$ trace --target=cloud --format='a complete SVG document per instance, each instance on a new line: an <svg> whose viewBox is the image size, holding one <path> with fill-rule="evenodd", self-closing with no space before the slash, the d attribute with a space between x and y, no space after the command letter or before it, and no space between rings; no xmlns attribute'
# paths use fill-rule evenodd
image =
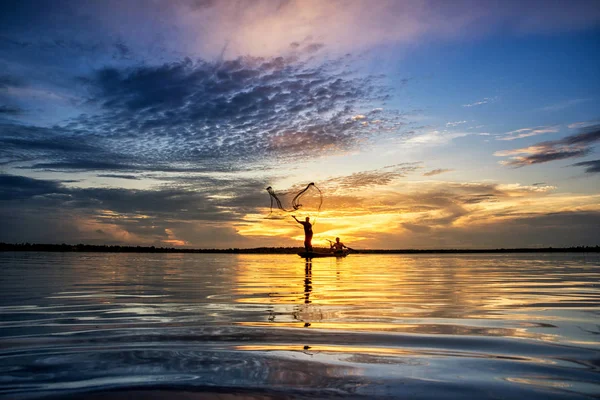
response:
<svg viewBox="0 0 600 400"><path fill-rule="evenodd" d="M55 241L106 243L151 244L172 245L176 243L190 242L199 245L199 238L204 237L206 243L216 244L220 240L230 237L232 244L253 243L236 233L232 224L243 216L267 205L268 197L264 191L263 182L246 179L221 179L197 177L192 181L160 186L152 189L138 190L119 188L92 188L68 187L62 181L37 179L23 176L0 174L0 200L2 204L0 216L4 222L0 228L0 241L14 241L18 239ZM201 235L195 238L186 234L181 237L181 232L195 232ZM220 231L224 236L209 236Z"/></svg>
<svg viewBox="0 0 600 400"><path fill-rule="evenodd" d="M97 177L114 178L120 179L135 180L140 180L141 178L135 175L114 174L98 174L96 175Z"/></svg>
<svg viewBox="0 0 600 400"><path fill-rule="evenodd" d="M578 99L572 99L568 100L558 103L541 108L540 110L545 111L559 111L579 104L593 100L589 98L580 98Z"/></svg>
<svg viewBox="0 0 600 400"><path fill-rule="evenodd" d="M467 121L457 121L453 122L448 122L446 123L446 127L455 127L455 126L467 123Z"/></svg>
<svg viewBox="0 0 600 400"><path fill-rule="evenodd" d="M441 131L435 130L424 133L415 135L407 139L405 143L409 144L418 145L440 145L448 143L453 140L462 137L473 135L477 134L473 132L453 132L445 130Z"/></svg>
<svg viewBox="0 0 600 400"><path fill-rule="evenodd" d="M409 173L421 168L419 163L405 163L401 164L389 166L376 170L358 172L347 176L328 179L323 186L332 189L339 189L344 190L348 189L355 190L361 190L368 187L375 186L383 186L388 185L400 178L404 177Z"/></svg>
<svg viewBox="0 0 600 400"><path fill-rule="evenodd" d="M117 157L114 153L101 145L101 141L90 141L80 132L65 128L54 127L49 128L5 122L0 122L0 162L5 164L14 163L22 163L30 165L37 160L68 159L84 159L90 161L100 158L106 160Z"/></svg>
<svg viewBox="0 0 600 400"><path fill-rule="evenodd" d="M196 161L205 159L229 161L243 157L247 160L269 154L277 156L300 156L313 154L326 148L331 152L351 148L366 133L358 122L355 112L387 99L387 93L372 78L344 76L333 63L312 67L296 59L275 58L267 59L247 57L218 63L183 61L155 67L144 67L122 70L111 68L104 69L85 81L95 94L92 100L104 110L103 114L79 119L77 123L104 136L103 132L110 132L110 139L123 141L128 152L134 154L147 153L152 138L156 140L155 154L168 154L180 161ZM379 119L385 121L385 115L379 115ZM168 141L161 138L170 137Z"/></svg>
<svg viewBox="0 0 600 400"><path fill-rule="evenodd" d="M572 123L568 125L568 128L572 129L576 129L583 128L595 125L599 125L600 124L600 120L593 120L589 121L584 121Z"/></svg>
<svg viewBox="0 0 600 400"><path fill-rule="evenodd" d="M463 104L462 107L468 107L466 108L474 107L482 105L487 104L496 100L497 98L498 97L494 97L488 98L487 97L481 100L466 104Z"/></svg>
<svg viewBox="0 0 600 400"><path fill-rule="evenodd" d="M64 181L37 179L23 176L0 174L0 199L9 201L20 200L31 200L40 204L51 205L68 208L83 208L106 209L118 213L135 213L142 212L171 213L174 218L181 209L194 210L187 214L187 218L213 218L220 221L225 215L222 208L242 206L250 200L242 194L248 191L264 191L262 183L251 180L218 179L206 177L197 177L192 181L186 184L174 185L167 185L152 189L138 190L119 188L90 188L70 187L63 185ZM236 193L236 199L231 199L227 196L218 200L211 200L217 195L225 193ZM258 199L250 202L253 207L258 204ZM238 198L244 198L241 204L237 204Z"/></svg>
<svg viewBox="0 0 600 400"><path fill-rule="evenodd" d="M527 230L526 219L534 220L561 212L600 214L598 196L571 196L554 193L555 187L549 185L541 186L515 184L427 182L404 182L400 185L388 186L383 190L358 191L347 197L341 193L327 196L328 216L339 216L330 227L322 217L320 229L326 233L328 229L334 230L339 234L357 240L363 240L366 247L377 247L383 244L387 248L409 247L408 243L415 247L480 247L491 244L491 247L503 247L508 243L514 243L514 237L492 235L498 242L489 241L485 233L495 229L505 232L505 226L515 227L515 231L523 232L520 246L534 246L546 243L559 244L564 238L550 240L546 235L542 241ZM553 227L554 234L564 236L571 226ZM339 226L338 221L350 221L348 226ZM474 231L480 232L484 236L470 235ZM517 228L513 221L524 225ZM431 235L429 240L420 233ZM589 231L591 224L585 228ZM589 244L589 238L584 242Z"/></svg>
<svg viewBox="0 0 600 400"><path fill-rule="evenodd" d="M16 116L21 115L25 112L22 108L13 106L1 105L0 106L0 116L5 115L12 116Z"/></svg>
<svg viewBox="0 0 600 400"><path fill-rule="evenodd" d="M404 192L391 192L379 193L371 202L366 192L361 198L345 201L346 206L357 211L351 215L353 223L367 229L355 230L349 227L337 232L345 237L351 236L355 241L359 236L366 247L407 248L414 247L444 248L469 247L521 247L534 246L595 245L594 238L588 236L594 229L592 224L600 218L598 196L571 196L554 193L555 187L549 185L527 186L516 184L501 185L488 183L419 182L407 187L411 183L403 182ZM577 231L576 237L570 237L568 232L573 228ZM553 235L539 234L544 229L551 231ZM519 237L513 236L519 231ZM338 206L335 202L330 207Z"/></svg>
<svg viewBox="0 0 600 400"><path fill-rule="evenodd" d="M532 193L543 193L552 191L556 189L556 186L547 185L543 183L536 183L529 186L516 183L514 184L498 184L497 189L503 192L510 197L521 196L526 195Z"/></svg>
<svg viewBox="0 0 600 400"><path fill-rule="evenodd" d="M494 152L494 155L502 157L507 156L511 156L509 161L501 161L500 164L508 166L520 167L524 166L569 158L582 157L588 154L590 150L587 148L557 148L552 145L547 145L541 142L541 144L518 149ZM518 154L528 154L528 156L518 156Z"/></svg>
<svg viewBox="0 0 600 400"><path fill-rule="evenodd" d="M559 140L554 141L542 142L532 146L511 150L499 151L494 153L495 156L504 157L509 156L511 160L499 162L503 165L518 167L529 165L570 158L582 157L587 155L592 151L592 146L595 142L600 141L600 125L595 125L584 129L581 133L567 136ZM525 157L520 155L525 153Z"/></svg>
<svg viewBox="0 0 600 400"><path fill-rule="evenodd" d="M502 28L520 32L540 32L579 29L596 25L600 19L600 13L587 2L574 4L559 2L548 8L542 0L524 4L517 1L508 1L501 4L489 3L474 3L470 1L457 1L450 5L442 1L433 1L425 4L408 1L382 0L375 5L367 0L344 1L292 0L279 2L246 2L234 5L224 2L216 2L193 12L179 11L178 16L190 38L204 34L203 42L195 44L204 52L218 52L225 41L229 41L228 51L238 54L271 55L289 47L289 43L296 42L310 35L319 39L330 48L336 48L339 52L360 51L371 46L392 43L409 43L430 38L456 38L467 34L481 36L492 30Z"/></svg>
<svg viewBox="0 0 600 400"><path fill-rule="evenodd" d="M355 148L380 132L397 131L404 116L396 110L384 110L380 105L391 97L388 89L379 83L379 78L348 73L344 67L345 59L317 63L296 57L267 58L245 57L236 59L210 62L185 59L156 66L106 67L79 79L88 91L87 107L98 111L80 115L52 128L5 123L0 139L6 161L29 161L27 168L68 171L158 171L158 166L166 171L244 170L256 162L265 160L304 159L342 152ZM375 114L378 121L370 121Z"/></svg>
<svg viewBox="0 0 600 400"><path fill-rule="evenodd" d="M576 163L571 165L576 166L581 166L586 167L585 172L589 174L591 174L600 173L600 160L593 160L589 161L582 162Z"/></svg>
<svg viewBox="0 0 600 400"><path fill-rule="evenodd" d="M369 235L362 245L368 248L384 242L386 248L423 248L421 244L426 243L426 249L447 248L451 249L462 248L483 248L492 249L503 248L546 247L597 246L597 227L600 222L600 211L564 211L554 213L526 215L494 221L479 221L468 225L456 226L448 226L432 229L420 223L412 224L402 224L402 228L407 229L406 234L383 233L376 235Z"/></svg>
<svg viewBox="0 0 600 400"><path fill-rule="evenodd" d="M528 137L535 136L547 133L555 133L559 131L559 128L556 126L539 126L541 127L529 128L524 128L509 132L506 133L504 137L498 137L497 140L509 141Z"/></svg>
<svg viewBox="0 0 600 400"><path fill-rule="evenodd" d="M454 169L436 169L423 173L423 176L433 176L441 174L448 172L454 171Z"/></svg>
<svg viewBox="0 0 600 400"><path fill-rule="evenodd" d="M20 176L0 174L0 200L22 200L41 195L50 195L62 192L61 185L58 181L48 180L41 180Z"/></svg>
<svg viewBox="0 0 600 400"><path fill-rule="evenodd" d="M28 49L41 50L46 62L57 52L52 61L60 62L66 53L76 52L102 59L97 53L107 54L109 58L144 56L155 59L184 54L209 59L220 57L225 47L227 58L249 55L271 57L289 51L316 51L323 45L342 54L362 51L373 46L391 44L411 44L417 41L441 38L447 40L485 36L498 30L521 33L558 32L588 29L598 25L600 14L593 2L585 1L547 3L541 0L492 2L455 1L451 4L436 0L425 3L411 1L381 0L375 5L369 0L333 0L325 2L314 0L259 1L242 2L182 0L164 2L128 1L82 2L74 0L62 1L58 4L48 1L23 0L16 4L0 6L0 25L3 29L0 39L0 48L18 53ZM319 38L319 43L306 43L305 37Z"/></svg>
<svg viewBox="0 0 600 400"><path fill-rule="evenodd" d="M0 175L0 217L4 223L0 227L0 241L40 241L51 242L168 245L184 244L196 247L249 247L269 245L294 245L294 227L266 218L269 200L262 181L243 179L223 179L200 177L145 190L109 188L87 188L69 187L60 181L35 179L21 176ZM410 242L416 247L455 247L461 243L469 243L465 247L481 247L491 244L495 247L510 247L517 231L522 245L565 245L574 226L588 232L599 212L597 196L548 195L555 189L551 186L510 184L439 182L404 182L400 185L386 179L380 180L379 174L388 170L400 175L403 168L410 170L416 166L401 164L362 175L357 174L323 183L326 211L320 215L317 238L336 232L372 247L404 247ZM535 237L539 230L559 220L572 225L550 226L554 236ZM345 185L361 185L362 190L349 190ZM268 236L275 229L281 236ZM430 233L429 240L420 234ZM505 232L499 236L488 232ZM569 241L582 238L570 236ZM513 228L512 236L507 233ZM584 241L576 244L590 244Z"/></svg>

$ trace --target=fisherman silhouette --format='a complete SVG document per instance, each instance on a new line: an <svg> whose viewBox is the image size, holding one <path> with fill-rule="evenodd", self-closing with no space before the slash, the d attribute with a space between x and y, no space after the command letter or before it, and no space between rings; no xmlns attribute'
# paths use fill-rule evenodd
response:
<svg viewBox="0 0 600 400"><path fill-rule="evenodd" d="M306 217L306 221L301 221L296 218L296 216L292 215L292 216L299 224L303 225L304 229L305 235L304 245L306 252L311 252L313 251L312 242L313 233L312 229L312 225L310 222L310 217Z"/></svg>

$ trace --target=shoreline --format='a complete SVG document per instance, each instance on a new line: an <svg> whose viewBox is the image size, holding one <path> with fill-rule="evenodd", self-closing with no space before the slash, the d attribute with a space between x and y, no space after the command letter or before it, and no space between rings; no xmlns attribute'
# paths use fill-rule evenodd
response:
<svg viewBox="0 0 600 400"><path fill-rule="evenodd" d="M116 253L213 253L236 254L294 254L304 251L304 247L277 247L241 248L215 249L196 249L165 247L143 246L99 245L93 245L79 244L75 245L65 244L40 244L20 243L16 244L0 243L0 252L93 252ZM368 254L458 254L513 253L600 253L600 245L594 246L556 247L538 248L511 248L481 249L357 249L349 253ZM329 248L321 248L315 247L315 251L329 252Z"/></svg>

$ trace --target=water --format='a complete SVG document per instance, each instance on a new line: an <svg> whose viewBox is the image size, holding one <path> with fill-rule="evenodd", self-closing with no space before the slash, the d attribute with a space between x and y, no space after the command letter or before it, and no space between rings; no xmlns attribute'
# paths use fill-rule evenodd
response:
<svg viewBox="0 0 600 400"><path fill-rule="evenodd" d="M85 399L163 399L404 398L587 398L600 396L600 254L352 255L343 259L316 259L310 264L294 255L41 253L0 253L0 397L14 399L48 398Z"/></svg>

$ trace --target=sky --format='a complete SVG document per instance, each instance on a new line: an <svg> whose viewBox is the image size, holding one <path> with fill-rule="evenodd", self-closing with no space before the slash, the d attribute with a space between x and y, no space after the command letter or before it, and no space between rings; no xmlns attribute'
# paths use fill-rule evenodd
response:
<svg viewBox="0 0 600 400"><path fill-rule="evenodd" d="M310 217L314 223L314 246L325 246L337 236L353 248L393 249L550 247L600 245L600 1L546 1L262 0L143 0L63 1L2 1L0 12L0 242L75 243L207 248L302 246L303 230L290 216ZM312 182L301 207L293 213L271 208L270 185L284 202Z"/></svg>

